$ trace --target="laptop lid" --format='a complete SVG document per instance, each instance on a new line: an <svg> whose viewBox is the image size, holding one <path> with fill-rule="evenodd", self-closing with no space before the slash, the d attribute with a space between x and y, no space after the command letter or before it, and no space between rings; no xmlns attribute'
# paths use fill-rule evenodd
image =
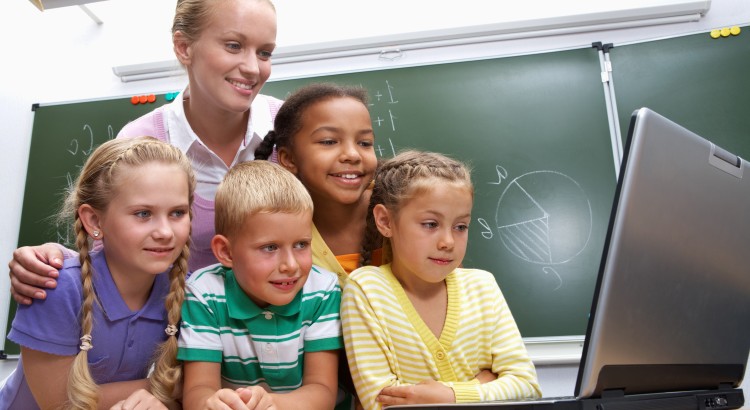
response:
<svg viewBox="0 0 750 410"><path fill-rule="evenodd" d="M633 114L597 282L575 393L578 398L600 397L610 395L684 391L738 386L742 380L750 349L750 172L747 162L646 108L642 108Z"/></svg>

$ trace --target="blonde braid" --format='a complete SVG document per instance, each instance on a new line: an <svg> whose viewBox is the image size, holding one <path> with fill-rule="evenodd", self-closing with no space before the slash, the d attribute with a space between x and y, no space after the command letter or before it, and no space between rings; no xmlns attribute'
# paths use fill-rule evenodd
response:
<svg viewBox="0 0 750 410"><path fill-rule="evenodd" d="M80 207L84 204L101 211L105 210L116 192L118 181L118 169L122 167L134 167L153 162L176 164L184 170L188 178L189 206L192 206L196 182L189 160L178 148L150 137L140 137L131 139L116 139L105 142L88 158L74 186L70 190L60 214L61 218L69 217L73 218L76 235L76 245L79 251L81 266L81 276L83 297L80 317L82 337L81 350L74 360L68 380L68 401L65 407L73 409L87 409L96 408L98 403L98 389L89 371L87 352L92 346L93 312L94 304L99 303L94 290L92 277L94 273L91 261L89 241L79 215ZM159 393L166 403L172 401L172 392L182 376L176 361L176 328L179 324L181 304L184 298L185 277L188 270L187 263L189 240L170 270L170 292L165 303L167 307L170 335L160 351L164 358L160 360L155 382L156 386L168 386Z"/></svg>
<svg viewBox="0 0 750 410"><path fill-rule="evenodd" d="M81 314L82 342L81 349L77 355L70 370L67 388L68 408L73 409L93 409L97 407L98 399L98 391L97 386L90 373L88 365L88 350L91 346L91 335L93 327L93 305L96 299L93 284L93 270L89 250L89 239L80 219L76 215L74 227L76 234L76 244L79 251L79 256L81 264L81 272L83 299Z"/></svg>
<svg viewBox="0 0 750 410"><path fill-rule="evenodd" d="M160 345L156 352L155 369L149 380L151 393L166 405L175 401L175 387L182 383L182 365L177 359L177 332L181 319L181 309L185 294L185 280L188 270L190 240L188 240L170 272L170 291L165 300L168 322L168 328L165 330L168 334L167 340ZM169 329L172 325L175 329Z"/></svg>

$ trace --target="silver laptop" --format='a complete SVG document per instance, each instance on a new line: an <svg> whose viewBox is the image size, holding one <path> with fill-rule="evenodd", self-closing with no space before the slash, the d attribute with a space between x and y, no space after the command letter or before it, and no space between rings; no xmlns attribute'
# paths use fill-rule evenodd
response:
<svg viewBox="0 0 750 410"><path fill-rule="evenodd" d="M742 407L744 400L741 384L750 351L750 168L747 161L719 147L645 107L633 114L596 286L574 397L523 401L486 402L467 405L396 406L391 409L422 407L441 408L608 409L733 409Z"/></svg>

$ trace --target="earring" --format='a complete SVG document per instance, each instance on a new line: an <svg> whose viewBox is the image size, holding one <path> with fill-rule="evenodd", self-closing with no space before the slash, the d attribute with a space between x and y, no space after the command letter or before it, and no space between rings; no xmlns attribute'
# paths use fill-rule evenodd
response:
<svg viewBox="0 0 750 410"><path fill-rule="evenodd" d="M94 230L96 231L93 231L92 235L94 238L98 238L100 236L100 232L98 230Z"/></svg>

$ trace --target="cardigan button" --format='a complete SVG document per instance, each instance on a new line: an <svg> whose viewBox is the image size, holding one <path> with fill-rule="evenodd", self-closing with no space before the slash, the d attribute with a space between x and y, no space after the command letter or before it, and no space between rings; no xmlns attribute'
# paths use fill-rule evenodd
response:
<svg viewBox="0 0 750 410"><path fill-rule="evenodd" d="M444 360L446 356L444 352L442 351L438 351L435 353L435 357L439 360Z"/></svg>

